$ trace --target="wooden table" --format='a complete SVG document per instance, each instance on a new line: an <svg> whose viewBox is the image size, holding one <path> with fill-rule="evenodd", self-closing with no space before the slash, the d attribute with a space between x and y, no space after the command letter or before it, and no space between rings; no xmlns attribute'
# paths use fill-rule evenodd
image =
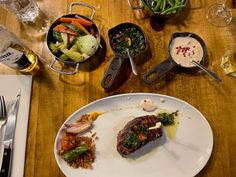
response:
<svg viewBox="0 0 236 177"><path fill-rule="evenodd" d="M207 118L212 128L214 136L214 148L209 162L198 176L211 177L225 177L236 176L236 118L235 114L236 104L236 78L225 75L220 66L221 61L221 57L229 48L235 48L236 40L236 23L234 19L230 26L223 28L218 28L211 25L206 21L205 14L207 7L215 2L214 0L191 0L184 12L178 19L167 21L161 30L156 30L152 27L154 23L140 11L134 12L129 7L127 1L105 0L86 1L97 9L95 20L107 45L105 60L94 71L79 71L78 74L71 76L62 76L45 67L41 72L34 76L31 103L27 144L25 168L25 177L55 177L64 176L58 167L54 158L53 149L54 141L58 130L67 117L79 108L95 100L111 95L123 93L138 92L147 92L164 94L179 98L191 104L202 112ZM111 92L106 93L100 85L103 75L113 56L113 54L108 44L107 30L121 22L132 22L140 26L146 33L152 53L152 57L140 67L143 74L168 56L167 47L172 33L180 31L188 31L196 33L202 37L208 46L209 57L208 61L209 63L208 68L215 72L222 78L223 82L218 82L214 81L205 74L193 74L180 70L174 71L166 77L155 83L150 85L146 85L141 82L138 77L131 75L125 83L117 89ZM0 8L0 23L5 25L11 30L39 55L43 63L53 60L47 49L44 41L27 36L23 26L19 23L14 15ZM55 19L66 13L71 1L57 0L59 1L43 0L38 0L38 3L41 8L51 19ZM0 74L21 74L1 64L0 64ZM74 9L83 14L88 14L87 9ZM235 15L235 9L231 10Z"/></svg>

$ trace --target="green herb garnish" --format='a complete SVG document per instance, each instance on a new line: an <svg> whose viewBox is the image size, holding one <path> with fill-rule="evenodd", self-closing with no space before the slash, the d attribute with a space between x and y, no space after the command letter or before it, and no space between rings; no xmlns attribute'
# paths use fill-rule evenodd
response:
<svg viewBox="0 0 236 177"><path fill-rule="evenodd" d="M134 131L130 131L128 134L128 135L125 141L124 142L124 146L128 148L136 147L141 145L142 142L139 140L138 135L139 134L132 132Z"/></svg>
<svg viewBox="0 0 236 177"><path fill-rule="evenodd" d="M126 139L124 142L124 146L128 148L138 147L145 143L146 141L146 139L141 139L141 137L139 136L147 134L149 130L148 130L147 126L146 128L143 124L140 124L129 131Z"/></svg>
<svg viewBox="0 0 236 177"><path fill-rule="evenodd" d="M169 125L173 125L174 123L174 117L177 113L178 111L171 113L161 113L157 115L157 116L160 121L164 126Z"/></svg>
<svg viewBox="0 0 236 177"><path fill-rule="evenodd" d="M115 31L109 35L109 37L111 41L111 45L113 49L118 55L122 57L126 57L127 55L127 49L129 49L131 57L137 55L140 51L145 49L146 45L145 38L143 34L140 30L135 27L128 27L120 30Z"/></svg>

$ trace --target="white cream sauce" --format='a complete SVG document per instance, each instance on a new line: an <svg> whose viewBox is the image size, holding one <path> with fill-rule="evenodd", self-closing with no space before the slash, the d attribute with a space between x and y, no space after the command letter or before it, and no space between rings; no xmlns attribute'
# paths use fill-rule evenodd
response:
<svg viewBox="0 0 236 177"><path fill-rule="evenodd" d="M174 39L173 40L171 44L170 53L170 54L172 58L178 65L186 67L191 67L196 66L192 63L192 59L193 60L199 63L202 59L204 54L203 48L199 41L198 42L195 38L188 36L186 37L178 37Z"/></svg>
<svg viewBox="0 0 236 177"><path fill-rule="evenodd" d="M144 111L148 112L152 112L156 110L158 108L151 99L144 99L140 101L139 105Z"/></svg>

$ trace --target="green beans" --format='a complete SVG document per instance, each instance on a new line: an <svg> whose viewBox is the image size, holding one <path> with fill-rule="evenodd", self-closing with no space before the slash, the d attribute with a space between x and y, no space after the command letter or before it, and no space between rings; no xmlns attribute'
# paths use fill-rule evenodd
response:
<svg viewBox="0 0 236 177"><path fill-rule="evenodd" d="M149 7L154 13L163 15L175 13L181 9L185 6L185 1L187 0L152 0L153 2L154 3L150 3L151 0L149 0L149 4L151 4L153 5Z"/></svg>
<svg viewBox="0 0 236 177"><path fill-rule="evenodd" d="M162 7L162 11L164 11L166 7L166 0L163 0Z"/></svg>
<svg viewBox="0 0 236 177"><path fill-rule="evenodd" d="M176 6L169 8L164 11L161 12L162 15L165 14L172 12L176 12L176 10L178 10L184 7L184 5L179 5L177 6Z"/></svg>
<svg viewBox="0 0 236 177"><path fill-rule="evenodd" d="M155 5L153 9L154 13L156 10L157 12L160 7L162 1L160 0L158 2L157 0L156 7Z"/></svg>
<svg viewBox="0 0 236 177"><path fill-rule="evenodd" d="M171 6L172 7L175 5L173 1L172 3L172 0L167 0L167 1Z"/></svg>

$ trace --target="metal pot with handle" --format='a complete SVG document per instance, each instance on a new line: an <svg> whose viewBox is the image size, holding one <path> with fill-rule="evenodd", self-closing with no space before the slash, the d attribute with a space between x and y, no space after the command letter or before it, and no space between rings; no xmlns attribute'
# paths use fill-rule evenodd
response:
<svg viewBox="0 0 236 177"><path fill-rule="evenodd" d="M146 36L143 30L138 26L132 23L122 23L112 28L108 31L109 43L115 55L107 69L101 82L101 86L105 89L108 90L118 86L122 82L121 80L126 78L129 72L130 62L129 57L133 59L131 61L133 72L135 73L134 65L140 65L146 61L148 57L150 52L149 47ZM123 78L122 75L126 75Z"/></svg>
<svg viewBox="0 0 236 177"><path fill-rule="evenodd" d="M168 48L169 55L167 59L163 61L155 67L146 73L143 77L143 81L148 84L150 84L156 81L167 73L175 67L177 67L185 69L192 69L198 67L193 63L195 62L199 63L199 64L203 62L207 55L207 47L204 41L197 35L193 33L188 32L184 32L182 33L174 33L171 38Z"/></svg>
<svg viewBox="0 0 236 177"><path fill-rule="evenodd" d="M79 2L70 3L69 14L64 15L56 20L51 26L49 29L47 36L47 45L50 51L54 57L54 60L50 63L49 67L54 71L61 74L69 75L76 74L79 68L79 65L82 63L92 59L92 58L98 50L100 45L101 39L100 31L99 30L97 26L93 21L94 16L96 12L95 8L92 6L88 4ZM62 23L60 20L62 18L79 18L84 19L92 23L92 25L89 29L87 28L88 31L92 31L94 36L96 37L98 45L97 45L92 54L91 54L83 60L79 61L75 61L68 59L62 59L57 55L55 55L52 51L49 46L51 42L55 42L55 40L53 34L53 29L58 25ZM91 9L91 13L90 17L87 17L80 14L73 14L72 11L73 6L82 6ZM54 66L56 62L57 62L70 66L75 66L74 70L72 71L63 71L63 69L58 69Z"/></svg>
<svg viewBox="0 0 236 177"><path fill-rule="evenodd" d="M178 15L186 5L188 1L186 0L180 0L175 3L172 1L165 1L165 2L161 0L137 0L139 5L134 5L134 0L128 0L128 3L132 10L144 10L149 15L152 17L158 18L161 19L166 19L174 17ZM170 5L168 7L166 3L170 3ZM169 8L166 8L165 10L164 6ZM158 10L159 8L160 10L160 11ZM162 9L164 10L161 10Z"/></svg>

